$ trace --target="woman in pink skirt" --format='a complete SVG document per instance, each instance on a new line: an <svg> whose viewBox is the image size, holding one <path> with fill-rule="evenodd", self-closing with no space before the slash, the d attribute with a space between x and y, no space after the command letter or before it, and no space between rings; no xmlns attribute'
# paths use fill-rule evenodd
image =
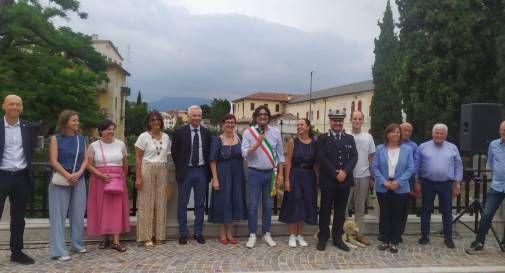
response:
<svg viewBox="0 0 505 273"><path fill-rule="evenodd" d="M87 154L88 158L88 163L87 170L91 173L87 206L87 231L89 236L94 236L103 235L105 239L100 243L99 248L104 249L109 247L121 252L126 251L126 247L122 246L119 242L119 234L130 231L129 218L129 213L128 192L125 181L126 176L128 172L128 163L126 146L122 141L114 138L116 125L111 120L105 120L98 128L99 133L102 138L90 144ZM112 235L112 243L110 240L110 235Z"/></svg>

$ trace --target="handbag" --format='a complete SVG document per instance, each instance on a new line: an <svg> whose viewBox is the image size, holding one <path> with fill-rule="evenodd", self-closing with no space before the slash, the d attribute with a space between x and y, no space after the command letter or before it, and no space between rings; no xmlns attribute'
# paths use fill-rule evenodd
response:
<svg viewBox="0 0 505 273"><path fill-rule="evenodd" d="M55 170L51 179L51 183L56 185L63 186L70 186L70 184L68 180L63 175L56 171ZM76 165L79 153L79 144L80 144L78 136L76 134L77 144L76 154L72 171L73 174L75 171Z"/></svg>
<svg viewBox="0 0 505 273"><path fill-rule="evenodd" d="M111 179L108 183L105 184L104 188L104 192L110 194L121 194L124 192L123 181L123 174L111 173L108 175L112 178ZM105 158L102 143L99 139L99 142L102 155L103 162L104 162L105 171L107 171L107 164Z"/></svg>

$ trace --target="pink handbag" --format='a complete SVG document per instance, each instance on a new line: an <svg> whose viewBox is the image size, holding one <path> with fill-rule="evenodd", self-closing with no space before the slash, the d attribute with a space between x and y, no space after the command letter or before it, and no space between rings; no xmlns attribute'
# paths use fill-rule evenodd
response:
<svg viewBox="0 0 505 273"><path fill-rule="evenodd" d="M122 194L124 191L124 179L122 171L121 172L121 173L114 172L113 168L109 167L107 167L107 163L106 163L102 145L101 140L100 143L100 148L102 153L102 157L104 164L104 166L100 168L100 171L104 172L111 176L112 179L107 183L105 184L104 188L104 192L110 194Z"/></svg>

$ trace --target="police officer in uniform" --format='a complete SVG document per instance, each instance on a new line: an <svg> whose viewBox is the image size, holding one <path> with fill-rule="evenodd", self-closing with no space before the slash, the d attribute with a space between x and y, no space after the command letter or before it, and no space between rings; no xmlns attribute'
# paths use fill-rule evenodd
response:
<svg viewBox="0 0 505 273"><path fill-rule="evenodd" d="M346 114L337 112L332 112L328 115L330 122L330 131L326 134L319 136L317 143L317 155L320 166L320 188L321 196L320 201L321 205L319 215L319 239L317 245L318 251L324 251L330 235L329 226L332 206L334 210L332 229L333 245L344 251L349 251L349 247L342 242L343 226L345 219L345 211L350 189L353 185L353 171L357 162L358 156L354 138L343 131L343 124Z"/></svg>

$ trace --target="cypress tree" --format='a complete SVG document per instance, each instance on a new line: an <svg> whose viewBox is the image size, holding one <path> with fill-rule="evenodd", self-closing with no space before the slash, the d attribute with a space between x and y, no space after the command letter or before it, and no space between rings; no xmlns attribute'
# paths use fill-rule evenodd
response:
<svg viewBox="0 0 505 273"><path fill-rule="evenodd" d="M388 124L395 122L402 122L401 109L401 101L399 93L395 88L394 81L398 60L398 39L394 31L394 25L392 12L389 0L387 3L382 22L378 22L380 33L378 39L375 39L375 61L372 69L374 88L374 95L372 99L371 108L372 115L371 124L372 134L377 142L381 142L383 133Z"/></svg>

